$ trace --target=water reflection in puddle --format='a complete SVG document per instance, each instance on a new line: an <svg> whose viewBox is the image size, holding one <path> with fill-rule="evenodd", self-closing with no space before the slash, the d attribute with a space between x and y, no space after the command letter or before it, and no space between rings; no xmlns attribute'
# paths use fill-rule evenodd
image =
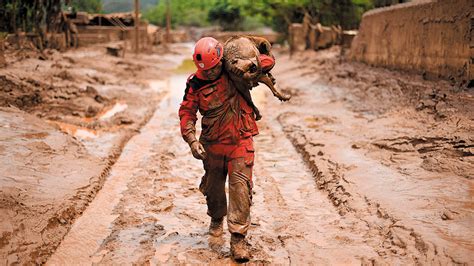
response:
<svg viewBox="0 0 474 266"><path fill-rule="evenodd" d="M116 103L115 104L111 109L110 109L101 115L99 116L99 120L105 120L110 118L116 114L123 111L128 108L128 105L124 103L118 103L120 102Z"/></svg>
<svg viewBox="0 0 474 266"><path fill-rule="evenodd" d="M186 86L186 83L188 76L187 74L176 74L163 81L154 81L150 82L150 87L155 91L165 91L168 93L161 102L159 106L160 109L165 110L171 109L171 108L176 110L176 113L183 98Z"/></svg>
<svg viewBox="0 0 474 266"><path fill-rule="evenodd" d="M77 126L75 125L57 121L47 121L52 124L58 125L61 131L68 134L80 139L92 139L97 137L98 135L96 130L94 130L84 127Z"/></svg>

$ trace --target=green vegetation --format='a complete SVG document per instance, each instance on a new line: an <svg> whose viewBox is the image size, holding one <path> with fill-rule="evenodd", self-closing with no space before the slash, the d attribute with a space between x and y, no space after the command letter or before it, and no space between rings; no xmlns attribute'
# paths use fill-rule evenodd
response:
<svg viewBox="0 0 474 266"><path fill-rule="evenodd" d="M192 1L178 0L170 0L170 10L172 18L172 27L181 26L208 26L207 15L209 10L209 6L213 5L217 1L209 0ZM161 0L158 4L144 13L144 17L150 22L157 25L164 26L166 25L166 0Z"/></svg>
<svg viewBox="0 0 474 266"><path fill-rule="evenodd" d="M107 13L128 12L133 11L134 9L134 0L102 0L103 12ZM140 7L142 12L146 12L149 9L153 8L157 4L159 0L140 0Z"/></svg>
<svg viewBox="0 0 474 266"><path fill-rule="evenodd" d="M344 29L357 28L363 13L372 8L403 2L408 0L169 0L172 17L172 26L204 26L219 25L225 30L253 30L266 26L271 27L279 32L286 32L289 23L302 22L304 17L310 17L312 23L321 23L325 25L340 24ZM32 31L37 32L41 35L45 28L49 31L62 8L70 5L78 11L85 11L93 13L104 12L124 12L133 10L133 0L0 0L0 32ZM162 26L166 25L166 0L140 0L144 18L155 24Z"/></svg>
<svg viewBox="0 0 474 266"><path fill-rule="evenodd" d="M69 2L68 0L0 0L0 32L4 32L33 31L40 35L41 38L46 30L54 30L54 26L57 25L58 17L60 13L62 5Z"/></svg>
<svg viewBox="0 0 474 266"><path fill-rule="evenodd" d="M362 14L369 9L407 1L408 0L239 0L195 0L191 1L181 0L171 0L170 6L172 17L172 26L201 26L218 25L225 30L252 30L264 26L268 26L279 32L286 32L290 23L301 23L306 13L310 17L312 23L320 23L324 25L339 24L345 29L358 28ZM144 17L154 24L165 26L166 22L166 0L161 0L156 5L145 12Z"/></svg>
<svg viewBox="0 0 474 266"><path fill-rule="evenodd" d="M75 10L80 11L84 11L90 13L101 13L102 11L102 1L100 0L72 0L70 4Z"/></svg>
<svg viewBox="0 0 474 266"><path fill-rule="evenodd" d="M227 1L217 2L209 11L208 14L208 21L219 24L222 28L222 29L227 31L232 30L238 30L242 28L243 17L241 13L241 7L227 3Z"/></svg>

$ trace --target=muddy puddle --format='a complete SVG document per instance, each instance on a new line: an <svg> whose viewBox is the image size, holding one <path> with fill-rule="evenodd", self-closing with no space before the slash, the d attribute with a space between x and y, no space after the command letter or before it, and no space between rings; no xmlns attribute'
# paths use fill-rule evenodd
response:
<svg viewBox="0 0 474 266"><path fill-rule="evenodd" d="M103 114L99 115L99 120L105 120L109 119L117 113L125 111L128 107L129 106L125 103L118 102L114 104L113 107L108 110L106 110Z"/></svg>
<svg viewBox="0 0 474 266"><path fill-rule="evenodd" d="M83 140L88 139L96 138L97 136L97 131L92 129L71 124L57 121L48 121L48 123L55 125L57 125L61 131L75 137Z"/></svg>
<svg viewBox="0 0 474 266"><path fill-rule="evenodd" d="M58 121L53 121L49 120L47 122L58 127L60 131L72 136L82 142L90 154L92 154L104 158L108 157L116 146L120 144L122 134L120 131L123 126L113 126L96 129L89 128L84 126ZM126 110L128 106L126 103L118 102L112 106L105 109L94 117L92 118L82 118L84 124L92 124L101 121L108 121L115 115L119 114Z"/></svg>

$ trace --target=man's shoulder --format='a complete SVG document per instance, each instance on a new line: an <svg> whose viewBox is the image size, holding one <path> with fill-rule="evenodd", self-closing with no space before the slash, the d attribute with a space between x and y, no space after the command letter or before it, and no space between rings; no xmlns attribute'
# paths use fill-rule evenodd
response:
<svg viewBox="0 0 474 266"><path fill-rule="evenodd" d="M224 74L215 80L204 80L197 77L197 75L193 74L192 74L188 77L187 82L187 86L191 87L194 91L197 91L203 88L208 86L208 85L216 83L220 80L226 77L225 76Z"/></svg>

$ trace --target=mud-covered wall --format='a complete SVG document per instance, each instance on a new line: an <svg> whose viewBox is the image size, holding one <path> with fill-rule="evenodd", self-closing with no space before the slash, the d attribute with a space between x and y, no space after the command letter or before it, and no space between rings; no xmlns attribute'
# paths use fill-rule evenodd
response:
<svg viewBox="0 0 474 266"><path fill-rule="evenodd" d="M135 29L132 27L128 27L124 30L118 27L104 26L77 26L78 32L79 46L85 46L98 43L102 43L114 41L125 40L134 40L135 33ZM148 35L146 26L140 26L140 43L147 44L148 42Z"/></svg>
<svg viewBox="0 0 474 266"><path fill-rule="evenodd" d="M351 45L351 58L378 66L384 66L417 72L432 78L439 77L449 79L453 78L457 81L465 81L474 79L474 70L469 58L474 54L470 50L470 43L471 37L470 28L472 0L450 0L428 1L421 1L397 5L391 7L372 10L364 14L358 34Z"/></svg>

